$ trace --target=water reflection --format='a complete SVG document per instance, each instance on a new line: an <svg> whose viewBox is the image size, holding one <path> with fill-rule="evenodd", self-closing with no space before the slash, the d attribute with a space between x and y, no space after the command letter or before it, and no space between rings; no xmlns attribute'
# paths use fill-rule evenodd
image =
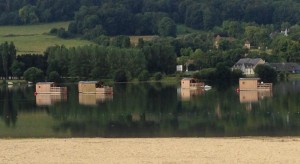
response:
<svg viewBox="0 0 300 164"><path fill-rule="evenodd" d="M182 88L178 88L177 91L179 92L181 99L181 100L186 101L190 100L192 97L203 94L204 93L204 89L196 89Z"/></svg>
<svg viewBox="0 0 300 164"><path fill-rule="evenodd" d="M242 92L238 95L233 88L228 88L221 91L213 89L208 92L199 91L195 93L187 91L187 96L189 101L180 101L186 97L177 98L182 94L181 89L178 93L178 85L160 84L161 83L149 84L116 84L114 87L114 93L113 97L97 97L97 95L79 95L76 85L69 85L67 99L61 98L54 98L50 96L41 98L41 102L37 102L40 98L34 96L34 87L19 87L12 90L5 87L0 88L0 137L186 137L209 136L244 136L265 135L275 136L300 135L300 89L290 89L284 90L285 86L289 89L290 83L282 84L275 86L272 93ZM251 105L251 110L245 110L249 104Z"/></svg>
<svg viewBox="0 0 300 164"><path fill-rule="evenodd" d="M102 103L106 101L110 101L113 100L113 94L91 94L79 93L79 104L84 105L96 105Z"/></svg>
<svg viewBox="0 0 300 164"><path fill-rule="evenodd" d="M67 101L67 94L61 93L63 94L37 94L36 97L36 105L39 106L49 106L59 102Z"/></svg>
<svg viewBox="0 0 300 164"><path fill-rule="evenodd" d="M240 91L239 93L240 101L241 103L258 102L260 100L262 100L267 97L272 97L272 91L267 90L265 91Z"/></svg>

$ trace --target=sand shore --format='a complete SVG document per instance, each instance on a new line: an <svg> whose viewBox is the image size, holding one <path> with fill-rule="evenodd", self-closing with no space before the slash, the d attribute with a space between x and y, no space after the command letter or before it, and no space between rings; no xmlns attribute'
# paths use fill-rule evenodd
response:
<svg viewBox="0 0 300 164"><path fill-rule="evenodd" d="M179 163L300 163L300 137L292 138L286 137L280 138L256 137L252 138L156 138L118 139L92 138L51 139L0 139L0 163L78 163L151 163L162 163L166 164Z"/></svg>

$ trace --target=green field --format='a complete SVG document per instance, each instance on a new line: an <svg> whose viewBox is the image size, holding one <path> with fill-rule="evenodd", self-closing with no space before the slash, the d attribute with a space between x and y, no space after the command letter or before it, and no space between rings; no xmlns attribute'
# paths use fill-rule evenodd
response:
<svg viewBox="0 0 300 164"><path fill-rule="evenodd" d="M62 39L52 35L49 35L48 32L53 28L58 28L63 27L67 29L69 22L55 22L57 23L42 24L34 25L12 26L0 26L0 43L2 43L6 41L10 42L14 42L15 45L17 50L17 54L33 53L37 53L41 54L45 51L47 47L55 45L64 45L67 47L73 47L91 44L93 44L93 43L85 40L77 39L79 38L71 39Z"/></svg>

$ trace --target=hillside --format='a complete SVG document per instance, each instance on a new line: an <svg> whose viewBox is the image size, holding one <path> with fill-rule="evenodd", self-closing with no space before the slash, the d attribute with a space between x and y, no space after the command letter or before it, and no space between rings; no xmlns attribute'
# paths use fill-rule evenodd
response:
<svg viewBox="0 0 300 164"><path fill-rule="evenodd" d="M64 45L67 47L75 47L84 45L93 44L93 43L88 41L77 38L73 39L62 39L56 36L50 35L47 33L53 28L62 28L60 27L67 28L69 23L70 22L58 22L56 23L50 23L34 25L11 26L0 26L0 43L2 43L6 41L10 42L14 42L15 45L17 50L17 54L24 54L28 53L39 54L43 53L46 49L47 47L55 45Z"/></svg>

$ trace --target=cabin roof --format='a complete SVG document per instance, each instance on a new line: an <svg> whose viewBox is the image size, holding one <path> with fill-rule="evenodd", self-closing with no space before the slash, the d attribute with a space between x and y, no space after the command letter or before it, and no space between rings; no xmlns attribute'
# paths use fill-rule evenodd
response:
<svg viewBox="0 0 300 164"><path fill-rule="evenodd" d="M54 84L54 82L40 82L36 83L36 85L45 85Z"/></svg>
<svg viewBox="0 0 300 164"><path fill-rule="evenodd" d="M98 81L80 81L77 83L82 84L96 84L100 82Z"/></svg>
<svg viewBox="0 0 300 164"><path fill-rule="evenodd" d="M260 80L260 78L240 78L240 80Z"/></svg>
<svg viewBox="0 0 300 164"><path fill-rule="evenodd" d="M182 80L186 81L195 80L194 78L183 78Z"/></svg>

